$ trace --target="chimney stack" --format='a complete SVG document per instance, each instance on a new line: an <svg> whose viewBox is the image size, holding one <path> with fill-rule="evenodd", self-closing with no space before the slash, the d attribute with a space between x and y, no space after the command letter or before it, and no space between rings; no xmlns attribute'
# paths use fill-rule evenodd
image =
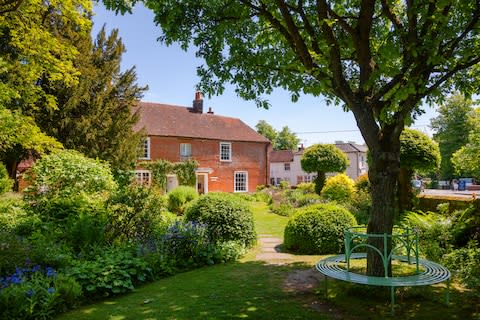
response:
<svg viewBox="0 0 480 320"><path fill-rule="evenodd" d="M203 113L203 100L202 95L200 91L196 91L195 94L195 100L193 100L193 105L192 112L197 113Z"/></svg>
<svg viewBox="0 0 480 320"><path fill-rule="evenodd" d="M212 114L213 116L214 113L211 107L209 107L209 109L207 113L210 114Z"/></svg>

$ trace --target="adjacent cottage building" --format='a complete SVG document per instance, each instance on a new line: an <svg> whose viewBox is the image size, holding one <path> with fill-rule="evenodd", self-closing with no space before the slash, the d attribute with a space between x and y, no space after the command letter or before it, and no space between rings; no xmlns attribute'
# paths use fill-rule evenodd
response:
<svg viewBox="0 0 480 320"><path fill-rule="evenodd" d="M196 174L196 188L199 193L206 193L212 191L235 192L254 192L257 185L268 184L270 141L251 128L239 119L215 115L211 110L203 113L203 100L201 94L197 92L191 108L155 103L140 102L136 110L140 117L135 129L139 130L143 129L147 135L143 145L141 161L152 161L160 159L176 162L188 159L195 159L199 164ZM151 178L149 171L138 168L136 173L139 180L149 182ZM174 177L169 177L168 188L175 187Z"/></svg>
<svg viewBox="0 0 480 320"><path fill-rule="evenodd" d="M303 154L304 149L302 145L297 151L286 150L272 151L270 154L270 185L278 185L282 181L286 181L293 186L303 182L312 182L316 177L316 173L307 173L302 170L300 160ZM347 168L346 173L350 178L355 179L359 176L368 172L368 168L366 160L367 147L363 145L359 145L352 142L344 142L338 141L334 144L346 154L350 161L350 163Z"/></svg>

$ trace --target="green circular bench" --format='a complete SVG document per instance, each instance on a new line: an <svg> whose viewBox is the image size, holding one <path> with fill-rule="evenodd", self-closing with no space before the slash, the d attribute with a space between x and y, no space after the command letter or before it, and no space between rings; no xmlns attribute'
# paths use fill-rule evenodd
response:
<svg viewBox="0 0 480 320"><path fill-rule="evenodd" d="M418 253L418 235L413 230L406 228L395 228L396 234L388 235L367 234L362 232L363 227L356 227L345 230L345 254L328 257L319 261L316 265L316 269L324 275L326 280L328 277L349 282L368 285L390 287L391 297L391 309L394 314L394 291L396 287L433 285L432 284L448 281L445 298L447 305L449 298L449 281L451 274L449 270L440 264L427 260L419 258ZM365 259L367 256L366 252L353 252L361 248L371 248L380 255L384 266L384 277L369 276L350 271L350 261L357 259ZM388 276L388 265L391 260L395 260L416 265L416 272L414 275L402 276ZM383 239L384 251L374 247L365 240L372 237ZM392 250L388 253L387 248L387 241L392 241ZM398 255L394 253L402 251L407 255ZM328 293L327 281L325 281L325 293ZM346 267L341 266L346 263Z"/></svg>

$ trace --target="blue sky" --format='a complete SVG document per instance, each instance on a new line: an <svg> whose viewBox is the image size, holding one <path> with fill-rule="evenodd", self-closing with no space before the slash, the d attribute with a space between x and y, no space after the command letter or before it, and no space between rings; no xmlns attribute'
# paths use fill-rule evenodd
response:
<svg viewBox="0 0 480 320"><path fill-rule="evenodd" d="M115 28L119 28L119 34L126 47L127 52L123 54L122 70L135 66L139 84L149 86L149 90L145 94L143 100L153 102L184 106L190 106L194 98L195 86L199 79L196 73L196 68L204 62L196 57L194 47L185 52L176 45L168 47L157 41L161 31L153 22L153 13L141 6L134 7L133 14L119 15L105 9L102 5L95 6L94 27L92 33L94 38L104 23L108 32ZM223 95L210 98L204 98L204 110L211 107L215 114L238 118L254 128L259 120L265 120L278 130L285 126L296 132L302 143L307 146L316 143L332 143L337 140L352 141L363 144L363 139L357 128L353 115L342 111L341 106L327 106L323 97L302 96L297 103L292 103L288 93L282 90L277 90L271 95L267 97L271 105L270 110L258 109L253 102L243 100L236 95L232 87L227 88ZM426 113L419 118L416 123L416 128L428 133L429 119L437 115L431 108L426 107Z"/></svg>

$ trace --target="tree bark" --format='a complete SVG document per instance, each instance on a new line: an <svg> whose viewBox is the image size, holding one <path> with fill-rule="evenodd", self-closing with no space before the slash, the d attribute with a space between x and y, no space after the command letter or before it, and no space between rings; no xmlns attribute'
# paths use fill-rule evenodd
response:
<svg viewBox="0 0 480 320"><path fill-rule="evenodd" d="M371 150L372 160L369 170L369 178L371 183L372 193L372 209L367 229L367 233L372 234L385 234L392 235L394 218L396 211L395 195L396 193L397 179L400 167L400 143L393 141L396 139L389 139L390 143L382 143L377 150ZM383 262L378 252L372 249L367 249L367 275L372 276L386 276ZM368 243L373 246L379 249L383 255L384 249L384 238L369 237ZM387 256L391 250L391 240L387 241ZM391 260L388 263L387 275L391 275Z"/></svg>
<svg viewBox="0 0 480 320"><path fill-rule="evenodd" d="M315 191L319 196L325 184L326 179L326 175L325 172L317 172L317 176L315 180Z"/></svg>

